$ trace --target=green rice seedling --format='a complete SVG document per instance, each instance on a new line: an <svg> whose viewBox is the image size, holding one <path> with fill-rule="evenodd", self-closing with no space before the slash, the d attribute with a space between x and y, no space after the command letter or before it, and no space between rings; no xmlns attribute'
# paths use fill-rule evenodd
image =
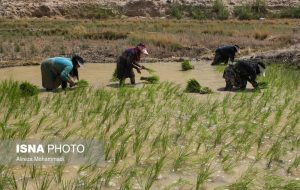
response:
<svg viewBox="0 0 300 190"><path fill-rule="evenodd" d="M191 154L186 152L188 151L186 149L184 150L180 150L178 154L174 160L173 165L173 170L176 172L188 158L188 156Z"/></svg>
<svg viewBox="0 0 300 190"><path fill-rule="evenodd" d="M8 180L9 178L8 183L10 187L9 189L11 189L18 190L18 186L17 181L14 174L12 173L13 174L9 174L12 175L8 178Z"/></svg>
<svg viewBox="0 0 300 190"><path fill-rule="evenodd" d="M181 63L181 67L183 71L191 70L194 69L194 66L190 64L189 60L185 60Z"/></svg>
<svg viewBox="0 0 300 190"><path fill-rule="evenodd" d="M201 88L201 86L197 80L195 79L190 79L188 82L187 86L186 87L186 91L188 92L195 93L199 93Z"/></svg>
<svg viewBox="0 0 300 190"><path fill-rule="evenodd" d="M126 151L127 143L128 139L133 135L131 134L130 134L123 140L122 141L120 147L117 151L116 149L115 156L115 160L114 164L117 165L119 161L125 158L127 154Z"/></svg>
<svg viewBox="0 0 300 190"><path fill-rule="evenodd" d="M130 174L126 176L125 180L121 183L120 190L127 190L132 189L132 182L134 177L136 177L137 173L134 169L130 171L123 171L128 174L128 173Z"/></svg>
<svg viewBox="0 0 300 190"><path fill-rule="evenodd" d="M150 167L147 180L144 188L146 189L144 190L149 190L153 184L154 182L157 178L164 164L164 161L166 157L166 155L165 155L163 156L162 156L158 159L154 165Z"/></svg>
<svg viewBox="0 0 300 190"><path fill-rule="evenodd" d="M209 177L212 173L212 171L210 169L210 165L207 166L205 166L202 170L201 168L197 176L196 186L196 190L200 190L202 187L202 186L204 183Z"/></svg>
<svg viewBox="0 0 300 190"><path fill-rule="evenodd" d="M40 119L35 130L35 133L37 133L39 129L42 125L45 120L46 120L47 116L45 113Z"/></svg>
<svg viewBox="0 0 300 190"><path fill-rule="evenodd" d="M47 173L46 175L44 175L41 179L37 179L36 177L35 182L36 188L40 190L45 190L49 189L51 183L53 179L50 177L49 176Z"/></svg>
<svg viewBox="0 0 300 190"><path fill-rule="evenodd" d="M146 77L141 77L140 80L144 80L152 84L158 83L159 81L159 77L156 75L152 75L154 76Z"/></svg>
<svg viewBox="0 0 300 190"><path fill-rule="evenodd" d="M28 82L22 82L19 87L20 89L21 96L25 96L24 97L37 95L39 92L39 91L38 87Z"/></svg>
<svg viewBox="0 0 300 190"><path fill-rule="evenodd" d="M300 188L300 184L299 180L283 180L285 179L279 176L272 175L268 175L264 178L265 180L264 188L267 190L278 190L276 189L285 190L295 190Z"/></svg>
<svg viewBox="0 0 300 190"><path fill-rule="evenodd" d="M155 73L156 71L153 69L146 67L145 66L145 70L149 72L151 74Z"/></svg>
<svg viewBox="0 0 300 190"><path fill-rule="evenodd" d="M210 88L206 87L202 87L196 79L190 79L187 84L185 91L188 92L193 93L208 94L212 93L212 90Z"/></svg>
<svg viewBox="0 0 300 190"><path fill-rule="evenodd" d="M256 175L257 175L257 171L255 171L250 168L251 169L248 169L242 177L234 183L233 183L226 187L227 188L230 190L239 190L243 189L244 190L251 189L251 186Z"/></svg>
<svg viewBox="0 0 300 190"><path fill-rule="evenodd" d="M22 184L21 188L22 190L26 190L27 188L27 187L29 180L27 176L26 178L26 172L22 179L22 183L21 186Z"/></svg>
<svg viewBox="0 0 300 190"><path fill-rule="evenodd" d="M300 165L300 156L297 156L294 160L289 166L287 170L288 173L291 173L293 169L295 169L299 167Z"/></svg>
<svg viewBox="0 0 300 190"><path fill-rule="evenodd" d="M272 146L267 153L267 155L269 158L267 165L268 169L269 168L271 167L271 163L275 160L279 160L279 158L281 154L283 146L282 148L282 142L279 140L277 140Z"/></svg>
<svg viewBox="0 0 300 190"><path fill-rule="evenodd" d="M260 89L264 89L268 87L268 83L264 81L262 82L258 82L258 86Z"/></svg>
<svg viewBox="0 0 300 190"><path fill-rule="evenodd" d="M18 138L23 139L21 140L25 139L30 132L31 127L30 124L25 121L20 121L20 122L16 124L16 125L18 129Z"/></svg>
<svg viewBox="0 0 300 190"><path fill-rule="evenodd" d="M89 85L88 81L84 80L79 80L76 84L77 87L82 88L88 87Z"/></svg>
<svg viewBox="0 0 300 190"><path fill-rule="evenodd" d="M70 180L63 180L61 184L61 189L64 190L73 190L75 188L74 181Z"/></svg>
<svg viewBox="0 0 300 190"><path fill-rule="evenodd" d="M105 184L107 187L109 183L110 182L112 177L117 174L118 174L116 167L116 165L114 165L106 171L104 172Z"/></svg>
<svg viewBox="0 0 300 190"><path fill-rule="evenodd" d="M201 87L200 90L200 92L198 93L203 94L211 94L212 92L212 90L208 87Z"/></svg>
<svg viewBox="0 0 300 190"><path fill-rule="evenodd" d="M54 179L57 185L58 184L62 183L63 176L63 172L65 167L64 165L60 165L56 167L55 170L55 175Z"/></svg>

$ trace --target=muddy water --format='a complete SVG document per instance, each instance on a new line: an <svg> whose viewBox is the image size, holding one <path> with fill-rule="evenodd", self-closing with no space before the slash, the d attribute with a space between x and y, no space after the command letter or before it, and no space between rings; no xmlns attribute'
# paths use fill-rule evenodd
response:
<svg viewBox="0 0 300 190"><path fill-rule="evenodd" d="M225 84L222 78L222 74L215 71L214 68L209 65L209 63L201 62L197 62L191 63L195 65L195 69L190 71L181 71L181 66L179 62L175 63L159 63L143 64L157 72L155 74L159 76L161 81L171 81L177 84L184 86L189 79L194 78L198 80L202 86L207 86L216 91L220 88L224 87ZM90 84L95 87L109 87L111 83L110 81L113 72L115 68L115 64L86 64L85 68L79 70L80 78L89 81ZM39 66L28 66L24 67L12 67L8 68L0 69L0 80L11 79L21 81L28 81L32 83L41 87L41 74ZM136 80L138 84L144 83L138 79L142 76L149 76L149 73L143 69L142 74L136 73ZM127 79L125 83L129 83L129 79Z"/></svg>

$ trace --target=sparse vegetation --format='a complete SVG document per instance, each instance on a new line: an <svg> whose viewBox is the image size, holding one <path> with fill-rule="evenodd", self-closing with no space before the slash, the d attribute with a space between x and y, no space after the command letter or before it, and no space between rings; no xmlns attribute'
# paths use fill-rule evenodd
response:
<svg viewBox="0 0 300 190"><path fill-rule="evenodd" d="M285 18L300 18L300 4L296 5L298 6L292 6L288 8L282 10L277 14L274 15L274 17Z"/></svg>
<svg viewBox="0 0 300 190"><path fill-rule="evenodd" d="M251 3L248 3L241 6L236 6L234 9L234 15L238 17L239 19L244 20L258 19L266 16L267 14L267 9L266 4L264 0L256 0Z"/></svg>
<svg viewBox="0 0 300 190"><path fill-rule="evenodd" d="M214 17L218 19L223 20L227 19L229 16L229 12L224 3L223 0L215 0L213 4L212 12L214 13Z"/></svg>
<svg viewBox="0 0 300 190"><path fill-rule="evenodd" d="M15 60L22 56L23 61L39 62L46 57L58 55L63 55L67 56L79 51L83 52L88 62L102 62L106 56L105 61L115 62L116 57L125 49L141 42L145 43L149 49L150 53L148 57L160 59L174 57L183 57L188 54L188 57L199 58L213 50L221 44L239 44L244 47L248 47L252 53L259 49L261 51L286 46L295 42L300 31L296 29L299 24L299 20L290 20L238 21L234 20L222 21L208 21L204 20L200 22L193 20L166 20L156 19L152 20L130 19L119 22L112 20L97 21L81 20L76 21L72 20L37 20L33 21L29 19L11 20L3 19L0 23L1 34L0 37L3 52L1 55L2 60ZM18 51L20 52L15 51L15 44L19 44ZM268 40L269 37L275 37L279 40Z"/></svg>
<svg viewBox="0 0 300 190"><path fill-rule="evenodd" d="M260 40L265 40L269 35L269 33L267 32L261 31L257 31L256 33L255 31L254 37L255 39Z"/></svg>

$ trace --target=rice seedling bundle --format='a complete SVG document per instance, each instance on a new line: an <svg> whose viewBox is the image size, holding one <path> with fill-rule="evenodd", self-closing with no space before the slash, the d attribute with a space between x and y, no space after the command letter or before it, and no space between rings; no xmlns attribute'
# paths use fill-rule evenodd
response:
<svg viewBox="0 0 300 190"><path fill-rule="evenodd" d="M203 94L207 94L212 93L212 90L208 87L202 87L196 79L190 79L187 84L186 88L186 92L197 93Z"/></svg>
<svg viewBox="0 0 300 190"><path fill-rule="evenodd" d="M19 87L21 95L22 96L24 97L37 95L39 91L38 87L28 82L22 82Z"/></svg>
<svg viewBox="0 0 300 190"><path fill-rule="evenodd" d="M156 71L150 68L145 68L145 70L146 70L151 74L153 74L155 71L156 73Z"/></svg>
<svg viewBox="0 0 300 190"><path fill-rule="evenodd" d="M77 82L77 86L80 87L88 87L89 85L88 81L84 80L80 80Z"/></svg>
<svg viewBox="0 0 300 190"><path fill-rule="evenodd" d="M185 71L189 70L194 69L194 66L190 64L191 63L187 60L184 60L181 65L183 71Z"/></svg>
<svg viewBox="0 0 300 190"><path fill-rule="evenodd" d="M152 75L154 76L146 77L141 77L140 80L144 80L152 84L158 83L159 81L159 77L156 75Z"/></svg>

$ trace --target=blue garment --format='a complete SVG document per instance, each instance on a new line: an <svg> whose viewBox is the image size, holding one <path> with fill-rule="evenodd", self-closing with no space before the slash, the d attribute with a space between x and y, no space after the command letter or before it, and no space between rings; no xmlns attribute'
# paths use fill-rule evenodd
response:
<svg viewBox="0 0 300 190"><path fill-rule="evenodd" d="M73 68L73 66L72 62L70 58L60 57L52 57L54 58L50 58L46 60L49 61L53 63L53 65L60 75L60 76L63 81L67 81L69 75Z"/></svg>

